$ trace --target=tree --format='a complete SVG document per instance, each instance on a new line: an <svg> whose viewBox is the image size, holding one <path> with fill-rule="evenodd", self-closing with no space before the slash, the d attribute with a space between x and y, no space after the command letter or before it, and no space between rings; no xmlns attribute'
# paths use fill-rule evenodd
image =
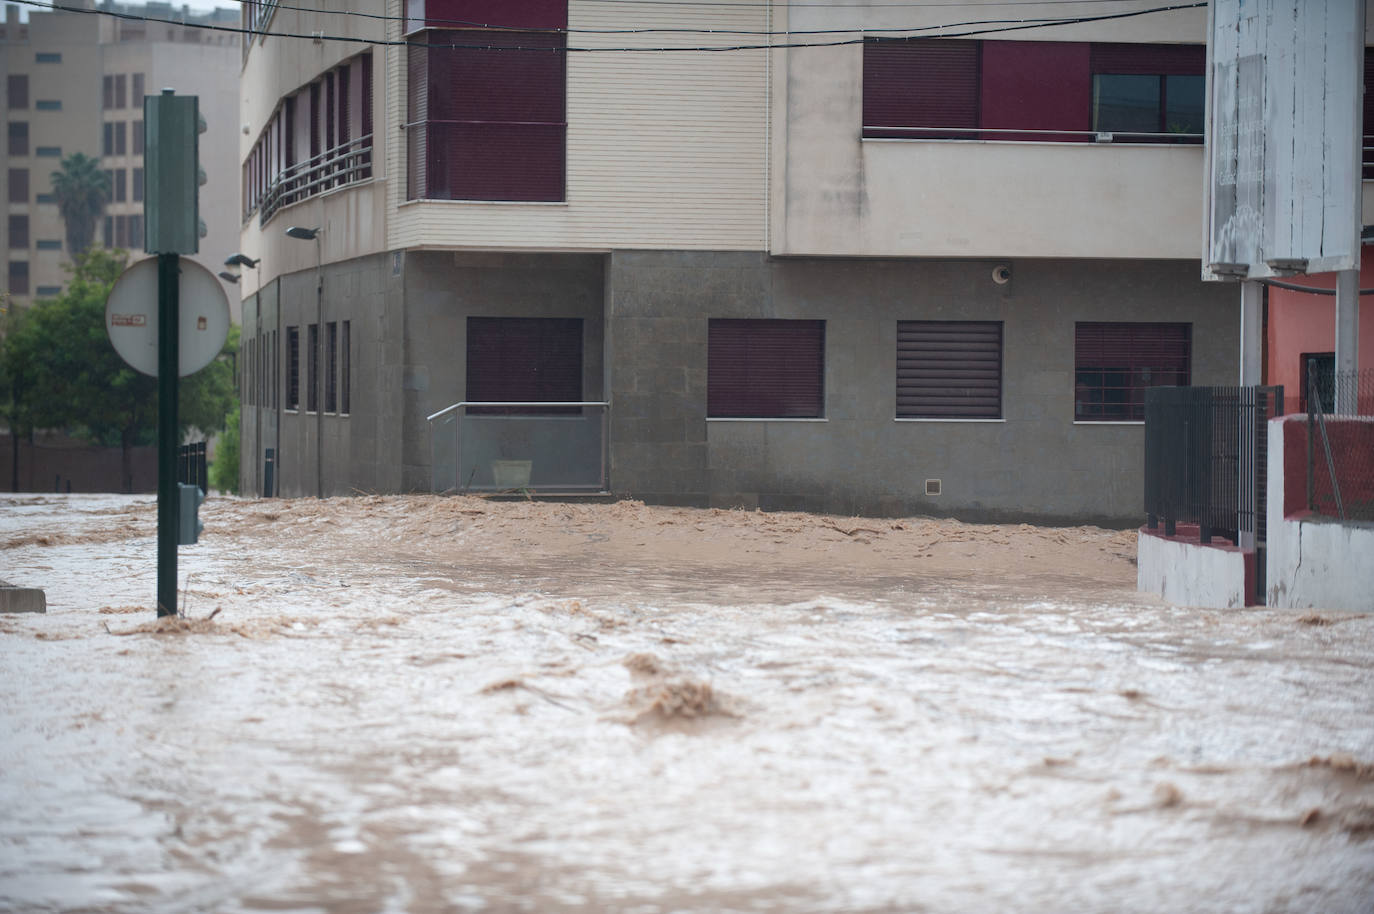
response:
<svg viewBox="0 0 1374 914"><path fill-rule="evenodd" d="M110 344L105 327L105 304L113 284L123 270L126 253L94 248L76 257L66 289L59 298L33 306L15 333L6 338L6 374L23 374L23 414L30 428L66 428L79 437L105 446L117 443L122 448L121 489L132 491L132 447L157 440L157 378L141 374L126 364ZM225 357L238 346L235 334L215 361L201 371L180 380L178 409L179 433L193 426L208 434L221 430L236 400L232 368Z"/></svg>
<svg viewBox="0 0 1374 914"><path fill-rule="evenodd" d="M96 226L110 197L110 179L99 166L98 160L77 152L63 159L60 170L51 173L52 189L66 228L67 250L73 259L87 250L93 242Z"/></svg>

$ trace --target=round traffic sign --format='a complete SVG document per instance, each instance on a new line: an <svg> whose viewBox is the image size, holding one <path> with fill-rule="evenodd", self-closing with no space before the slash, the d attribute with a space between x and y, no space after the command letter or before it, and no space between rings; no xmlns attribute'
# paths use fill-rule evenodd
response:
<svg viewBox="0 0 1374 914"><path fill-rule="evenodd" d="M158 259L154 257L139 261L127 268L117 280L107 300L105 319L107 333L117 353L132 367L142 373L156 377L158 373ZM178 376L187 376L205 367L218 355L227 337L230 315L227 298L217 278L205 266L183 256L179 260L178 296L179 349Z"/></svg>

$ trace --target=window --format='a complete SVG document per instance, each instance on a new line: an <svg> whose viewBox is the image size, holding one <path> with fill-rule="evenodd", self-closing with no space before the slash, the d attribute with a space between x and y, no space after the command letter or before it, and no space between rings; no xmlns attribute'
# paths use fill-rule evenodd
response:
<svg viewBox="0 0 1374 914"><path fill-rule="evenodd" d="M1335 352L1330 352L1301 353L1300 373L1299 412L1306 413L1310 411L1309 398L1310 389L1309 384L1313 379L1315 370L1315 380L1322 413L1330 414L1334 412L1335 388Z"/></svg>
<svg viewBox="0 0 1374 914"><path fill-rule="evenodd" d="M61 147L51 146L39 146L35 148L34 154L39 157L50 158L61 158L62 154Z"/></svg>
<svg viewBox="0 0 1374 914"><path fill-rule="evenodd" d="M60 285L41 285L36 287L35 292L36 296L47 298L55 297L61 294L62 288Z"/></svg>
<svg viewBox="0 0 1374 914"><path fill-rule="evenodd" d="M26 249L29 244L29 216L25 214L10 214L8 218L8 249Z"/></svg>
<svg viewBox="0 0 1374 914"><path fill-rule="evenodd" d="M127 130L128 126L127 122L120 121L115 123L115 155L123 155L127 154Z"/></svg>
<svg viewBox="0 0 1374 914"><path fill-rule="evenodd" d="M308 325L307 334L307 357L306 370L307 404L306 408L308 412L317 412L319 408L319 325L313 323Z"/></svg>
<svg viewBox="0 0 1374 914"><path fill-rule="evenodd" d="M132 87L130 101L131 107L142 108L145 91L145 74L141 73L133 73L131 80Z"/></svg>
<svg viewBox="0 0 1374 914"><path fill-rule="evenodd" d="M504 318L470 317L467 321L465 400L479 402L577 402L582 401L583 325L581 318ZM494 408L469 412L513 411Z"/></svg>
<svg viewBox="0 0 1374 914"><path fill-rule="evenodd" d="M300 402L300 340L299 327L290 326L286 328L287 338L287 349L286 356L288 364L287 368L286 409L291 410L298 410Z"/></svg>
<svg viewBox="0 0 1374 914"><path fill-rule="evenodd" d="M1002 323L997 322L901 321L897 324L896 415L901 418L1001 419Z"/></svg>
<svg viewBox="0 0 1374 914"><path fill-rule="evenodd" d="M337 413L337 381L338 359L338 322L330 322L326 325L325 398L325 411L329 413Z"/></svg>
<svg viewBox="0 0 1374 914"><path fill-rule="evenodd" d="M142 248L144 243L143 230L143 214L133 214L129 216L129 247L132 249L138 249Z"/></svg>
<svg viewBox="0 0 1374 914"><path fill-rule="evenodd" d="M8 143L8 155L13 156L27 156L29 152L29 126L27 122L21 121L12 121L7 125Z"/></svg>
<svg viewBox="0 0 1374 914"><path fill-rule="evenodd" d="M38 193L35 197L35 202L39 204L51 204L55 205L57 202L56 196L51 193Z"/></svg>
<svg viewBox="0 0 1374 914"><path fill-rule="evenodd" d="M114 222L113 217L107 215L103 220L102 243L105 248L113 248L114 234L113 226Z"/></svg>
<svg viewBox="0 0 1374 914"><path fill-rule="evenodd" d="M115 247L122 248L128 249L129 245L129 220L127 215L117 215L114 217L115 233Z"/></svg>
<svg viewBox="0 0 1374 914"><path fill-rule="evenodd" d="M285 354L285 368L287 375L287 389L284 395L289 399L284 405L285 409L295 410L299 409L300 391L300 336L298 328L287 328L287 348Z"/></svg>
<svg viewBox="0 0 1374 914"><path fill-rule="evenodd" d="M109 110L114 108L114 79L112 75L104 75L102 82L102 109Z"/></svg>
<svg viewBox="0 0 1374 914"><path fill-rule="evenodd" d="M409 23L418 31L408 38L408 199L559 201L565 200L566 116L566 40L567 2L526 0L502 4L503 25L539 31L432 28L456 21L488 22L481 5L471 0L430 1L417 14L433 18Z"/></svg>
<svg viewBox="0 0 1374 914"><path fill-rule="evenodd" d="M132 155L144 155L144 122L141 120L132 121L131 131L132 135Z"/></svg>
<svg viewBox="0 0 1374 914"><path fill-rule="evenodd" d="M981 41L922 39L877 40L869 39L864 43L863 68L863 120L865 137L972 138L977 134L922 130L894 130L889 128L924 128L977 127L979 123L979 78Z"/></svg>
<svg viewBox="0 0 1374 914"><path fill-rule="evenodd" d="M8 203L27 203L29 199L29 170L25 168L9 168L7 180L8 188Z"/></svg>
<svg viewBox="0 0 1374 914"><path fill-rule="evenodd" d="M28 78L26 74L12 74L7 76L7 107L12 110L20 110L29 108L28 83Z"/></svg>
<svg viewBox="0 0 1374 914"><path fill-rule="evenodd" d="M1190 383L1191 325L1184 323L1077 323L1076 328L1075 353L1075 420L1080 421L1144 421L1144 389L1154 386L1185 386Z"/></svg>
<svg viewBox="0 0 1374 914"><path fill-rule="evenodd" d="M127 174L126 170L121 168L114 171L114 202L125 202L127 198Z"/></svg>
<svg viewBox="0 0 1374 914"><path fill-rule="evenodd" d="M49 99L40 99L35 101L35 107L37 110L50 111L58 111L62 110L62 104L61 100Z"/></svg>
<svg viewBox="0 0 1374 914"><path fill-rule="evenodd" d="M19 260L10 260L8 270L8 291L13 294L20 295L29 295L29 265L27 261Z"/></svg>
<svg viewBox="0 0 1374 914"><path fill-rule="evenodd" d="M115 107L121 109L127 107L127 78L125 74L119 74L115 76Z"/></svg>
<svg viewBox="0 0 1374 914"><path fill-rule="evenodd" d="M1180 142L1201 143L1204 126L1205 47L1173 45L1097 44L1091 49L1093 131L1125 134L1131 142L1156 142L1175 135Z"/></svg>
<svg viewBox="0 0 1374 914"><path fill-rule="evenodd" d="M132 169L132 202L142 202L144 198L144 169L140 167Z"/></svg>
<svg viewBox="0 0 1374 914"><path fill-rule="evenodd" d="M102 129L102 155L106 156L110 156L114 155L114 122L104 122Z"/></svg>
<svg viewBox="0 0 1374 914"><path fill-rule="evenodd" d="M36 249L40 250L59 251L63 248L61 240L47 239L39 239L36 243Z"/></svg>
<svg viewBox="0 0 1374 914"><path fill-rule="evenodd" d="M351 321L343 321L341 327L340 350L340 414L347 414L351 413L351 358L350 353L351 331Z"/></svg>
<svg viewBox="0 0 1374 914"><path fill-rule="evenodd" d="M815 320L738 319L710 319L708 331L708 418L817 418L823 416L825 321Z"/></svg>
<svg viewBox="0 0 1374 914"><path fill-rule="evenodd" d="M62 54L59 52L38 52L35 58L37 63L62 63Z"/></svg>

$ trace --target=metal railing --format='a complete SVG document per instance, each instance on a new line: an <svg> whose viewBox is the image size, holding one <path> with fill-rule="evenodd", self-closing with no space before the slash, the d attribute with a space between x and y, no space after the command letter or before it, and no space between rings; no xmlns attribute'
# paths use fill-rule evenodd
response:
<svg viewBox="0 0 1374 914"><path fill-rule="evenodd" d="M1265 504L1267 473L1267 420L1283 410L1283 387L1158 387L1146 389L1144 477L1147 526L1153 530L1163 521L1165 535L1174 536L1178 523L1197 524L1201 542L1210 543L1214 536L1223 536L1236 545L1263 549L1265 538Z"/></svg>
<svg viewBox="0 0 1374 914"><path fill-rule="evenodd" d="M1134 131L1106 131L1039 128L889 126L865 125L862 129L863 138L872 139L970 140L1005 139L1013 141L1084 142L1105 144L1126 143L1201 145L1205 136L1199 133L1148 132Z"/></svg>
<svg viewBox="0 0 1374 914"><path fill-rule="evenodd" d="M246 222L255 207L259 213L259 224L264 225L283 207L299 202L331 189L368 180L372 175L372 133L346 142L285 169L274 178L259 199L250 201L248 211L243 215Z"/></svg>
<svg viewBox="0 0 1374 914"><path fill-rule="evenodd" d="M1337 518L1343 521L1374 522L1374 370L1322 374L1316 359L1308 362L1306 479L1308 509L1317 514Z"/></svg>
<svg viewBox="0 0 1374 914"><path fill-rule="evenodd" d="M199 486L202 492L209 492L207 466L207 443L202 441L179 446L177 457L177 482Z"/></svg>
<svg viewBox="0 0 1374 914"><path fill-rule="evenodd" d="M523 491L551 494L608 491L608 403L595 401L561 402L521 401L517 402L458 402L428 417L431 437L431 490L437 493Z"/></svg>

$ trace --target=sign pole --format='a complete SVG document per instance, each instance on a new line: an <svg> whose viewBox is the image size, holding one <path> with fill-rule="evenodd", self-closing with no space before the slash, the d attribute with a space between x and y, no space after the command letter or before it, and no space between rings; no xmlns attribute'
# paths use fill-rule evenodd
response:
<svg viewBox="0 0 1374 914"><path fill-rule="evenodd" d="M158 253L158 534L157 617L177 615L177 548L178 498L176 465L178 445L177 430L178 425L177 404L179 361L179 255L175 253Z"/></svg>

